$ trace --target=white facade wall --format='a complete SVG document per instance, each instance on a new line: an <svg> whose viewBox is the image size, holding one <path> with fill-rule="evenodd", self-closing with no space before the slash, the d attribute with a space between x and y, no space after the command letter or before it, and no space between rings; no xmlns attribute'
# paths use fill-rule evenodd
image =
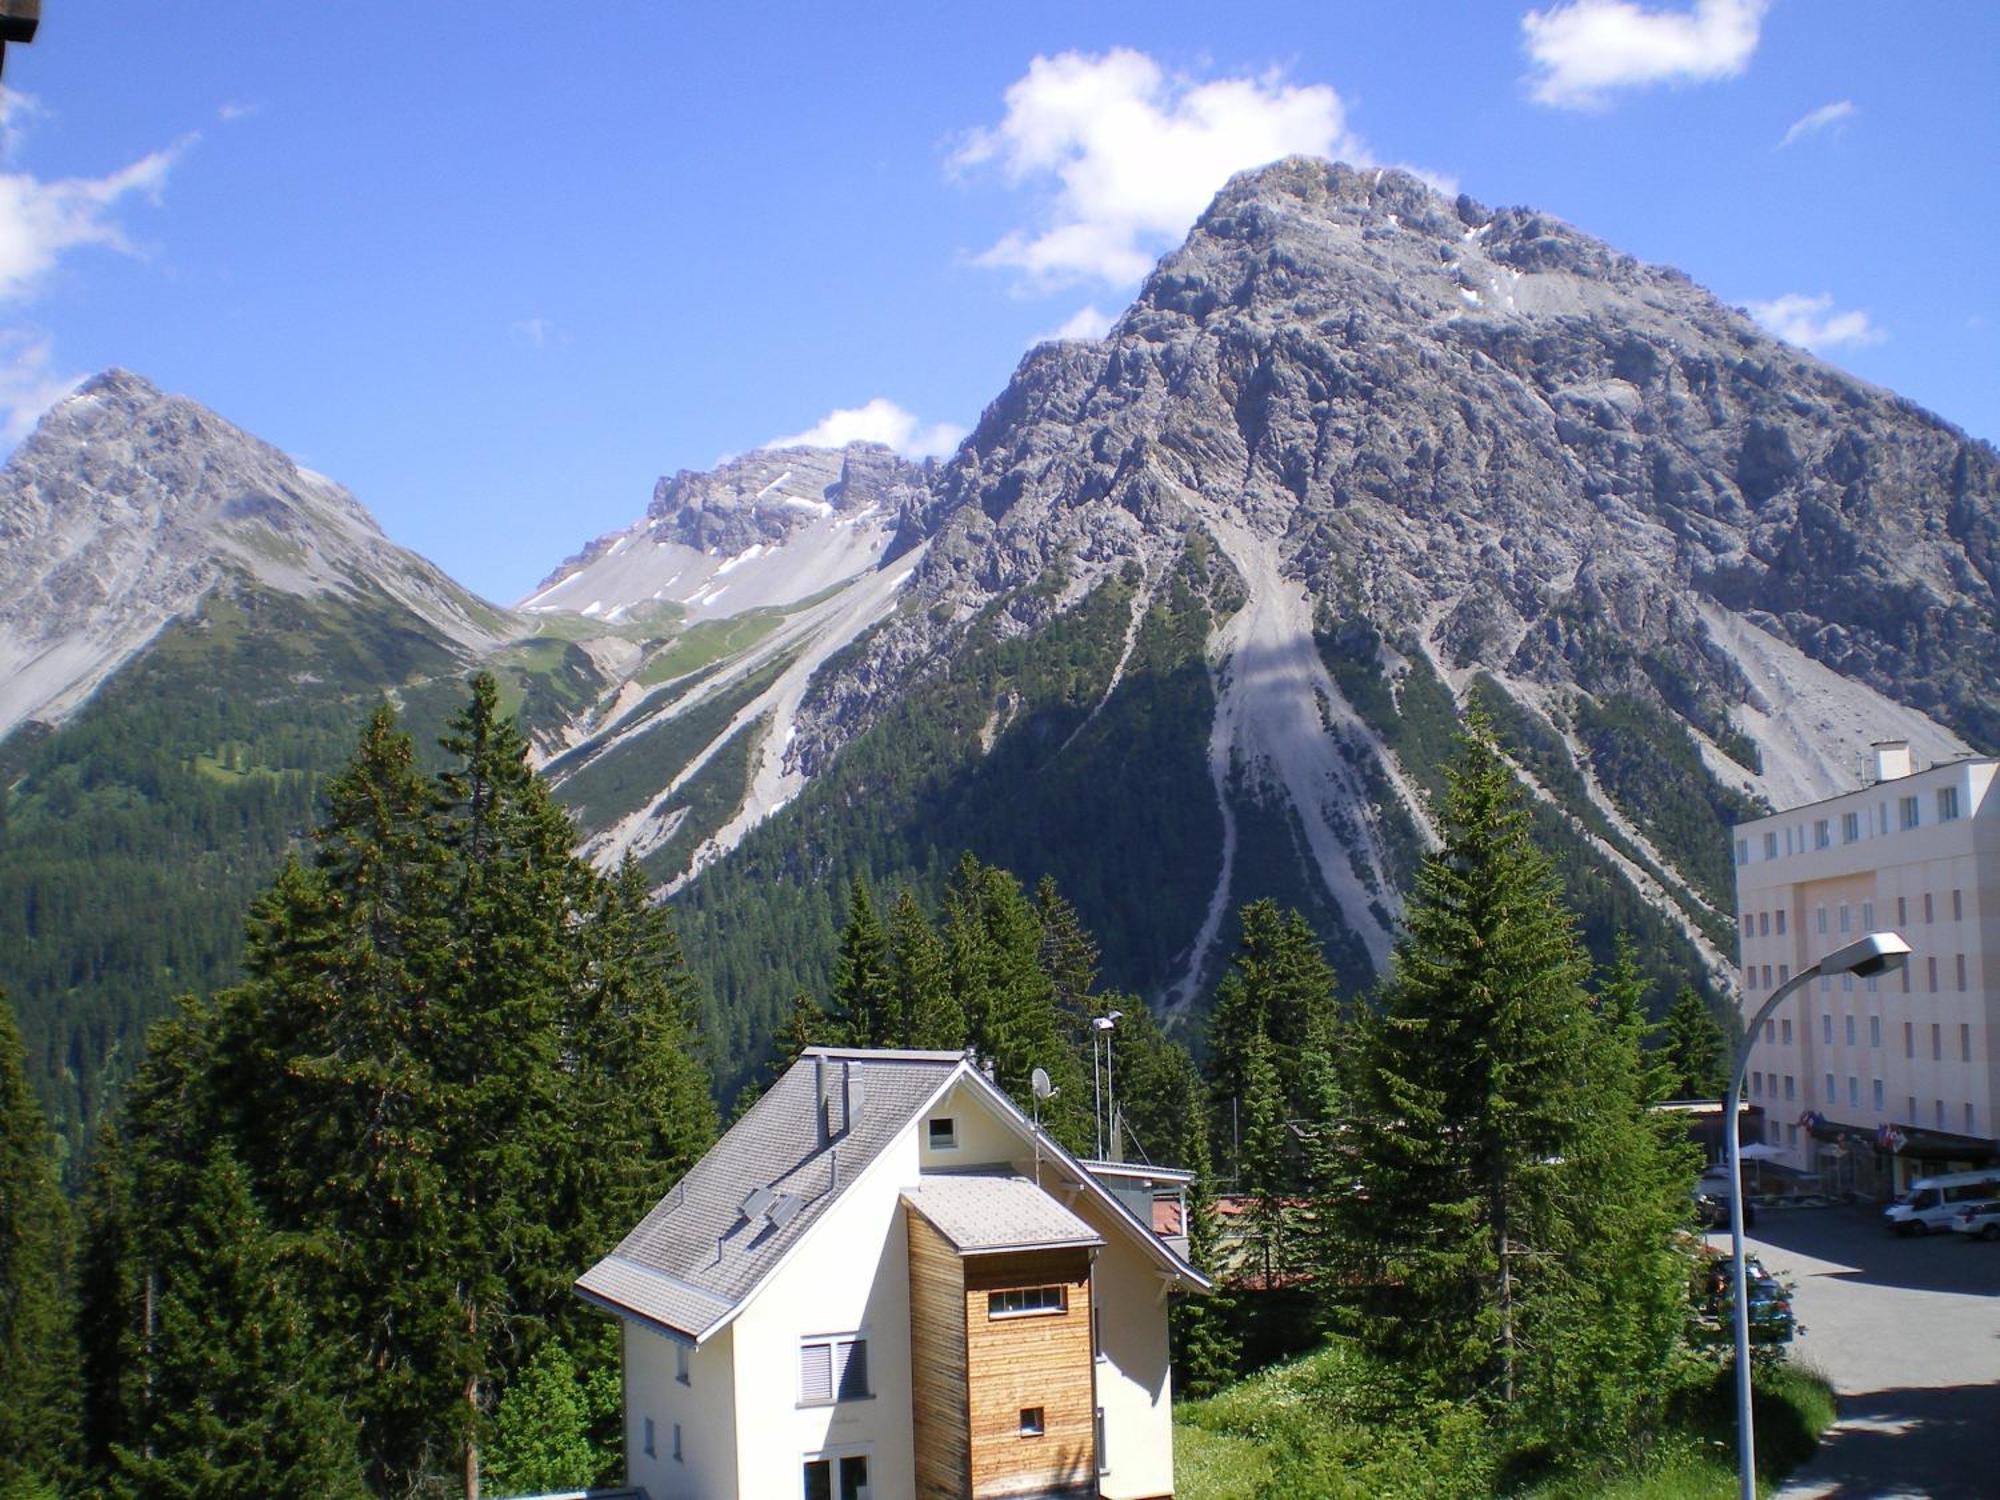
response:
<svg viewBox="0 0 2000 1500"><path fill-rule="evenodd" d="M1106 1232L1107 1243L1093 1264L1093 1301L1099 1317L1099 1348L1096 1366L1097 1400L1105 1415L1105 1451L1102 1456L1101 1493L1109 1500L1128 1500L1170 1494L1173 1488L1173 1443L1169 1344L1160 1277L1153 1264L1125 1239ZM1103 1209L1079 1201L1073 1210L1102 1231Z"/></svg>
<svg viewBox="0 0 2000 1500"><path fill-rule="evenodd" d="M1753 1046L1744 1097L1766 1110L1766 1138L1801 1172L1839 1168L1797 1122L1808 1109L1849 1126L1912 1125L1990 1139L2000 1130L2000 1053L1993 1040L2000 1017L2000 953L1986 934L2000 934L2000 795L1992 759L1943 765L1737 826L1735 856L1743 1004L1751 1011L1785 978L1869 930L1896 929L1914 948L1904 971L1873 982L1846 976L1816 981L1779 1008Z"/></svg>
<svg viewBox="0 0 2000 1500"><path fill-rule="evenodd" d="M801 1495L803 1465L809 1458L867 1454L872 1500L913 1500L915 1492L907 1240L899 1194L918 1180L917 1127L906 1130L880 1154L812 1229L734 1322L736 1404L746 1416L735 1437L743 1500ZM871 1399L808 1407L800 1405L800 1348L803 1339L843 1333L866 1337Z"/></svg>
<svg viewBox="0 0 2000 1500"><path fill-rule="evenodd" d="M627 1482L644 1487L651 1500L738 1500L735 1465L737 1457L736 1384L732 1376L734 1331L728 1328L696 1349L630 1319L621 1320L624 1360ZM688 1380L684 1385L678 1378L677 1348L688 1348ZM680 1427L681 1457L674 1457L675 1425ZM652 1452L647 1451L647 1419L652 1423Z"/></svg>

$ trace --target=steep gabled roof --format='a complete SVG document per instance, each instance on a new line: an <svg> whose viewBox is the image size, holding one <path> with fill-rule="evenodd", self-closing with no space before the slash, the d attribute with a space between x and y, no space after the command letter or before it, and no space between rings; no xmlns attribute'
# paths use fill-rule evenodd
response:
<svg viewBox="0 0 2000 1500"><path fill-rule="evenodd" d="M809 1049L612 1251L577 1282L579 1295L614 1312L636 1315L666 1331L697 1343L728 1321L838 1196L965 1066L959 1053ZM821 1086L825 1086L827 1127L822 1126Z"/></svg>
<svg viewBox="0 0 2000 1500"><path fill-rule="evenodd" d="M579 1296L613 1313L638 1317L664 1332L699 1344L732 1319L838 1198L889 1145L955 1083L966 1083L1069 1193L1091 1197L1155 1262L1165 1282L1208 1292L1214 1284L1143 1223L1078 1160L1037 1130L1006 1094L958 1053L811 1047L617 1246L575 1284ZM1065 1217L1070 1212L1048 1197L1049 1207Z"/></svg>

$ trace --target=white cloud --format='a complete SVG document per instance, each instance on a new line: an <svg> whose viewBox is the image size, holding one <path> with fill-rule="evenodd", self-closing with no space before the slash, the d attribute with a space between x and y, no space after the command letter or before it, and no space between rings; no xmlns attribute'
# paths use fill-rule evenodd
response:
<svg viewBox="0 0 2000 1500"><path fill-rule="evenodd" d="M1569 108L1601 108L1612 90L1659 84L1732 78L1743 72L1758 45L1762 20L1770 0L1695 0L1691 10L1648 9L1630 0L1571 0L1542 11L1529 11L1520 21L1527 48L1536 69L1531 95L1540 103Z"/></svg>
<svg viewBox="0 0 2000 1500"><path fill-rule="evenodd" d="M1045 342L1064 340L1095 340L1103 338L1109 331L1114 320L1113 316L1102 311L1092 303L1079 309L1055 329L1036 334L1029 341L1030 347Z"/></svg>
<svg viewBox="0 0 2000 1500"><path fill-rule="evenodd" d="M968 430L952 423L922 424L916 416L886 398L877 396L858 408L836 409L806 431L772 439L761 446L768 448L803 446L837 448L856 441L879 442L910 458L941 457L953 452Z"/></svg>
<svg viewBox="0 0 2000 1500"><path fill-rule="evenodd" d="M101 177L44 180L27 173L0 171L0 301L22 300L66 252L84 246L99 246L130 253L134 250L114 216L122 202L136 196L156 203L177 156L192 142L192 137Z"/></svg>
<svg viewBox="0 0 2000 1500"><path fill-rule="evenodd" d="M18 331L0 331L0 440L12 445L25 437L48 408L75 389L85 377L80 374L60 374L53 367L51 345L46 338Z"/></svg>
<svg viewBox="0 0 2000 1500"><path fill-rule="evenodd" d="M1852 101L1843 99L1820 107L1801 117L1788 128L1779 144L1781 149L1792 145L1799 140L1838 126L1853 116L1857 110Z"/></svg>
<svg viewBox="0 0 2000 1500"><path fill-rule="evenodd" d="M1769 301L1748 303L1748 310L1753 319L1780 338L1815 352L1844 345L1864 346L1882 342L1887 335L1874 325L1865 310L1835 311L1831 295L1814 296L1790 292Z"/></svg>
<svg viewBox="0 0 2000 1500"><path fill-rule="evenodd" d="M1005 94L1006 113L998 125L973 132L952 159L958 171L995 165L1012 185L1031 185L1047 195L1038 227L1012 231L977 257L978 264L1017 269L1042 286L1093 278L1115 285L1131 284L1149 271L1158 253L1181 236L1231 174L1293 154L1339 156L1357 165L1373 163L1363 144L1347 130L1341 99L1330 86L1289 84L1280 73L1202 81L1167 73L1151 56L1117 48L1100 56L1072 52L1037 58Z"/></svg>
<svg viewBox="0 0 2000 1500"><path fill-rule="evenodd" d="M256 115L262 109L260 104L237 101L226 101L217 109L217 118L224 123L232 123Z"/></svg>
<svg viewBox="0 0 2000 1500"><path fill-rule="evenodd" d="M553 334L552 325L544 318L537 316L518 320L510 325L510 331L513 336L536 350L545 348Z"/></svg>

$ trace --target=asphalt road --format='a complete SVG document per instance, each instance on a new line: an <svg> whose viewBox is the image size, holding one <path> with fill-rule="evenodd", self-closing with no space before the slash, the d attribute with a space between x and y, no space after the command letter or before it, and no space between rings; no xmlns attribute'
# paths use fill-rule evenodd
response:
<svg viewBox="0 0 2000 1500"><path fill-rule="evenodd" d="M1841 1417L1815 1456L1780 1492L1784 1500L1876 1500L1880 1497L1925 1497L1929 1500L1987 1500L2000 1495L2000 1243L1970 1242L1952 1233L1902 1240L1883 1230L1877 1208L1760 1209L1748 1244L1782 1280L1796 1283L1794 1307L1804 1331L1793 1344L1793 1358L1825 1373L1838 1393ZM1727 1248L1726 1233L1710 1240Z"/></svg>

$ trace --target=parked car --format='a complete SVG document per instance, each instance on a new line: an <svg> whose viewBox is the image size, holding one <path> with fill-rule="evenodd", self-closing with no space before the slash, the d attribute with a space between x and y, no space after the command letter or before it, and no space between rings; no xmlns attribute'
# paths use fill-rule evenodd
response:
<svg viewBox="0 0 2000 1500"><path fill-rule="evenodd" d="M1990 1241L2000 1239L2000 1199L1972 1202L1961 1207L1950 1223L1955 1233Z"/></svg>
<svg viewBox="0 0 2000 1500"><path fill-rule="evenodd" d="M1726 1176L1720 1178L1705 1176L1696 1189L1694 1199L1697 1222L1704 1228L1728 1228L1730 1223L1730 1184ZM1745 1229L1753 1227L1755 1222L1755 1205L1746 1197L1743 1207Z"/></svg>
<svg viewBox="0 0 2000 1500"><path fill-rule="evenodd" d="M1750 1338L1754 1344L1789 1343L1799 1331L1790 1301L1790 1289L1764 1267L1756 1257L1748 1256L1745 1265ZM1727 1337L1732 1320L1731 1265L1727 1256L1715 1255L1704 1265L1706 1321L1714 1338Z"/></svg>
<svg viewBox="0 0 2000 1500"><path fill-rule="evenodd" d="M1897 1234L1918 1235L1949 1228L1958 1212L1969 1204L2000 1197L2000 1178L1990 1171L1973 1171L1922 1178L1912 1182L1907 1190L1883 1210L1884 1226Z"/></svg>

